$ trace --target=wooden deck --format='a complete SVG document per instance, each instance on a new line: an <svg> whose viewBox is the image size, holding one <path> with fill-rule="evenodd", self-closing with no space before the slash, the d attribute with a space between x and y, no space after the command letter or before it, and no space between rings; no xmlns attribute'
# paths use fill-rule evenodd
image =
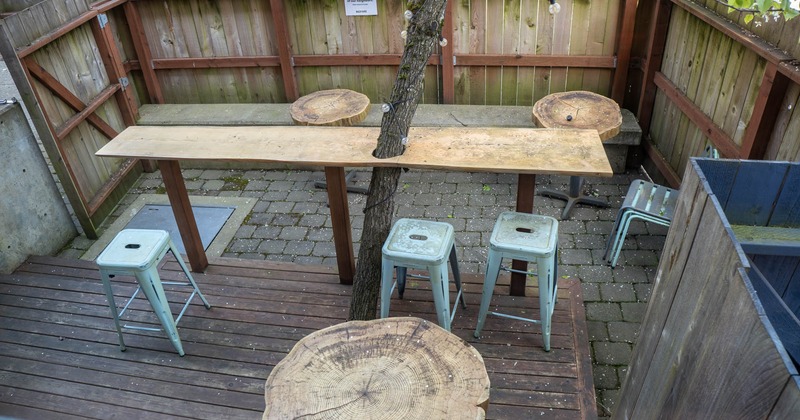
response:
<svg viewBox="0 0 800 420"><path fill-rule="evenodd" d="M260 418L264 408L264 383L273 366L280 361L299 339L313 331L346 320L351 286L340 285L334 268L234 259L213 259L205 274L196 275L197 283L214 307L207 311L196 299L178 325L187 356L180 358L162 333L131 331L124 334L128 350L121 353L97 270L92 262L34 256L11 275L0 276L0 416L35 419L58 418ZM538 325L489 316L481 341L472 337L483 279L467 275L465 285L468 310L459 310L453 323L453 332L473 345L484 357L492 386L488 418L596 418L596 409L584 310L578 281L561 279L553 327L551 353L544 352ZM409 279L404 301L393 299L391 314L416 316L435 321L428 282ZM499 283L494 299L507 313L538 314L538 299L508 296L508 279ZM138 298L125 318L145 323L158 323L144 299ZM117 279L114 290L119 304L134 291L133 280ZM178 265L170 261L162 267L162 279L181 279ZM188 294L175 290L167 293L174 302ZM536 288L528 287L527 296L536 296Z"/></svg>

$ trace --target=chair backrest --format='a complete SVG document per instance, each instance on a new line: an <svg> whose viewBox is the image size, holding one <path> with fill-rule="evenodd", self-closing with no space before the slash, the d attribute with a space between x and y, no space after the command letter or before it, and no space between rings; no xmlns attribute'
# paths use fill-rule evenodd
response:
<svg viewBox="0 0 800 420"><path fill-rule="evenodd" d="M705 148L704 153L704 157L714 159L719 159L720 157L719 152L716 148L709 144Z"/></svg>

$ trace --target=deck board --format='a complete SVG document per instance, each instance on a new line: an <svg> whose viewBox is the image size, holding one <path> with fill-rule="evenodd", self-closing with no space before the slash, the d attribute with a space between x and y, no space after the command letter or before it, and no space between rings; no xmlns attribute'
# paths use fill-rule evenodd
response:
<svg viewBox="0 0 800 420"><path fill-rule="evenodd" d="M352 287L340 284L335 268L232 259L213 259L205 274L195 274L199 286L214 307L207 311L197 300L189 308L178 326L187 356L180 358L162 333L130 331L124 335L128 351L120 352L96 266L92 262L48 257L32 257L13 274L0 276L0 414L20 418L107 418L111 415L138 418L259 418L264 408L264 383L271 370L301 338L314 331L346 320ZM578 281L562 278L554 317L551 352L544 352L538 325L488 316L482 339L472 338L483 280L476 276L463 276L468 310L458 309L452 332L471 343L484 357L492 385L488 418L595 418L596 412L585 318ZM391 316L415 316L436 321L428 282L409 279L404 300L392 299ZM501 305L505 312L523 315L538 314L538 299L508 296L508 278L499 281L493 303ZM145 300L140 298L126 314L126 321L158 325ZM119 304L136 288L132 279L120 278L112 283ZM161 266L161 278L178 280L182 276L175 261L168 261ZM167 292L173 302L189 295L178 289ZM527 296L536 296L536 287L528 287Z"/></svg>

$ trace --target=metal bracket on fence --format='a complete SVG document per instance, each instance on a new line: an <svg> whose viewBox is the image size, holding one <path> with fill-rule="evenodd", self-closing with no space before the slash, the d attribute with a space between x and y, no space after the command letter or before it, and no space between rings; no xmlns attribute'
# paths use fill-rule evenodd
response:
<svg viewBox="0 0 800 420"><path fill-rule="evenodd" d="M97 15L97 18L101 29L106 27L105 26L108 24L108 18L106 14L104 13L102 13Z"/></svg>

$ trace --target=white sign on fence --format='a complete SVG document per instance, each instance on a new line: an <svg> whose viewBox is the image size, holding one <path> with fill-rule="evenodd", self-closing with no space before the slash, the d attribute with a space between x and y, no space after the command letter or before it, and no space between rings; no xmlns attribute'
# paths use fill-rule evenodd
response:
<svg viewBox="0 0 800 420"><path fill-rule="evenodd" d="M358 16L377 15L377 0L345 0L345 10L347 16Z"/></svg>

